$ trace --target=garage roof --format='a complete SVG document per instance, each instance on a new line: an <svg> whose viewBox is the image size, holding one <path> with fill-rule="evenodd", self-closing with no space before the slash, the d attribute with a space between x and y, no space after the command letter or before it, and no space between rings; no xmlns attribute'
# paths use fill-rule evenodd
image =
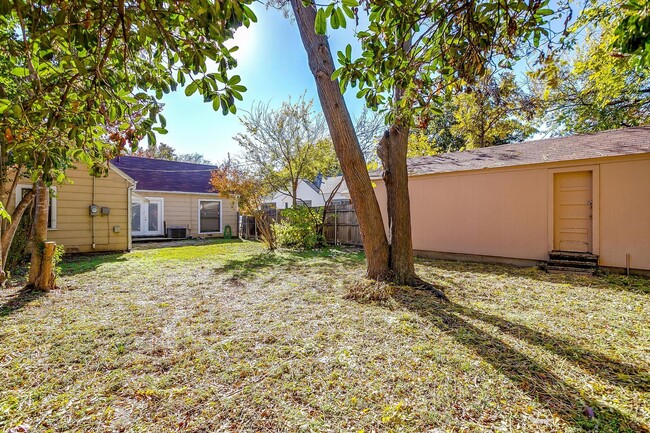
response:
<svg viewBox="0 0 650 433"><path fill-rule="evenodd" d="M572 136L530 141L484 148L409 159L408 164L409 175L420 175L516 166L617 156L650 153L650 126L640 126ZM372 178L381 177L381 172L374 172Z"/></svg>

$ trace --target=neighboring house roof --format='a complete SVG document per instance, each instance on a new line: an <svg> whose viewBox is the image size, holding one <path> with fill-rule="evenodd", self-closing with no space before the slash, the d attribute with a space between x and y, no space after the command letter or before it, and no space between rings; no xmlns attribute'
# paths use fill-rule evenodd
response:
<svg viewBox="0 0 650 433"><path fill-rule="evenodd" d="M217 168L216 166L131 156L122 156L112 160L111 164L137 182L136 190L174 192L203 193L214 193L210 183L211 171Z"/></svg>
<svg viewBox="0 0 650 433"><path fill-rule="evenodd" d="M342 181L335 195L341 195L345 196L350 195L346 184L344 180L342 182L343 176L339 175L340 176L336 176L325 178L321 187L323 193L326 197L332 194L334 190L339 184Z"/></svg>
<svg viewBox="0 0 650 433"><path fill-rule="evenodd" d="M318 186L313 182L306 179L299 179L307 185L317 193L320 193L320 190Z"/></svg>
<svg viewBox="0 0 650 433"><path fill-rule="evenodd" d="M110 171L111 170L127 181L133 185L137 182L136 181L125 173L113 165L111 164L109 167Z"/></svg>
<svg viewBox="0 0 650 433"><path fill-rule="evenodd" d="M532 141L436 155L409 159L408 164L409 175L422 175L526 165L626 155L650 153L650 126L640 126L606 131L595 133ZM371 178L381 178L381 171L371 172Z"/></svg>

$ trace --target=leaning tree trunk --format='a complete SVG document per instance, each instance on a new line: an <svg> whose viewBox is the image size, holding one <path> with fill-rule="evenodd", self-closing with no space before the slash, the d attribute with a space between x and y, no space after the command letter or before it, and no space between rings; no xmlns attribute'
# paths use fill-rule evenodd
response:
<svg viewBox="0 0 650 433"><path fill-rule="evenodd" d="M0 268L0 287L3 287L7 279L6 272L5 274L4 267L4 263ZM0 242L0 257L4 257L4 251L2 247L2 244ZM2 234L2 221L0 221L0 237Z"/></svg>
<svg viewBox="0 0 650 433"><path fill-rule="evenodd" d="M15 235L25 212L33 202L35 194L32 189L25 194L17 205L11 216L11 223L2 234L0 243L1 257L1 270L4 272L9 252ZM47 218L46 223L47 225Z"/></svg>
<svg viewBox="0 0 650 433"><path fill-rule="evenodd" d="M327 37L315 33L316 10L314 5L304 6L302 0L291 0L291 4L300 33L308 58L311 71L315 79L319 98L335 149L358 217L361 235L367 259L367 277L374 279L390 279L389 258L389 249L378 202L375 196L362 152L348 111L337 81L330 79L335 69Z"/></svg>
<svg viewBox="0 0 650 433"><path fill-rule="evenodd" d="M415 274L410 219L410 203L408 185L408 175L406 159L408 144L409 126L396 124L388 129L380 141L378 148L378 154L384 167L383 178L386 187L390 250L390 267L393 274L393 282L402 285L418 285L420 281Z"/></svg>
<svg viewBox="0 0 650 433"><path fill-rule="evenodd" d="M41 178L35 183L36 195L36 209L34 223L32 250L28 285L36 289L45 290L53 289L55 284L55 279L52 270L52 265L53 243L46 243L49 205L49 190Z"/></svg>

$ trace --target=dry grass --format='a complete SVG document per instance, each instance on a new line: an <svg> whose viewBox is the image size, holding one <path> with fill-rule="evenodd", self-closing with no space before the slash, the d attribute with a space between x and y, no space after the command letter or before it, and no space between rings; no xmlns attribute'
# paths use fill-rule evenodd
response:
<svg viewBox="0 0 650 433"><path fill-rule="evenodd" d="M419 261L418 272L426 279L445 286L451 302L443 305L427 292L362 285L363 256L357 252L328 249L315 252L267 254L250 242L213 242L199 245L145 250L123 255L80 258L64 265L63 289L45 295L8 290L0 294L0 431L27 424L30 431L227 432L427 432L519 431L523 432L646 431L650 418L650 280L610 276L593 278L546 275L539 270L435 261Z"/></svg>
<svg viewBox="0 0 650 433"><path fill-rule="evenodd" d="M395 305L394 295L396 288L384 282L365 279L363 279L347 286L344 299L353 300L362 303L371 303L375 302L383 305L390 306Z"/></svg>

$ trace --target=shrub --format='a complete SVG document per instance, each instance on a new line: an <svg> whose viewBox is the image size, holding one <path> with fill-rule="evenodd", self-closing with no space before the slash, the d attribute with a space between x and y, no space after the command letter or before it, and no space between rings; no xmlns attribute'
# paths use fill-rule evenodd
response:
<svg viewBox="0 0 650 433"><path fill-rule="evenodd" d="M322 222L322 210L302 206L294 208L282 210L282 221L275 225L276 238L279 245L283 247L312 249L318 246L325 245L325 239L323 235L319 233L319 227Z"/></svg>

